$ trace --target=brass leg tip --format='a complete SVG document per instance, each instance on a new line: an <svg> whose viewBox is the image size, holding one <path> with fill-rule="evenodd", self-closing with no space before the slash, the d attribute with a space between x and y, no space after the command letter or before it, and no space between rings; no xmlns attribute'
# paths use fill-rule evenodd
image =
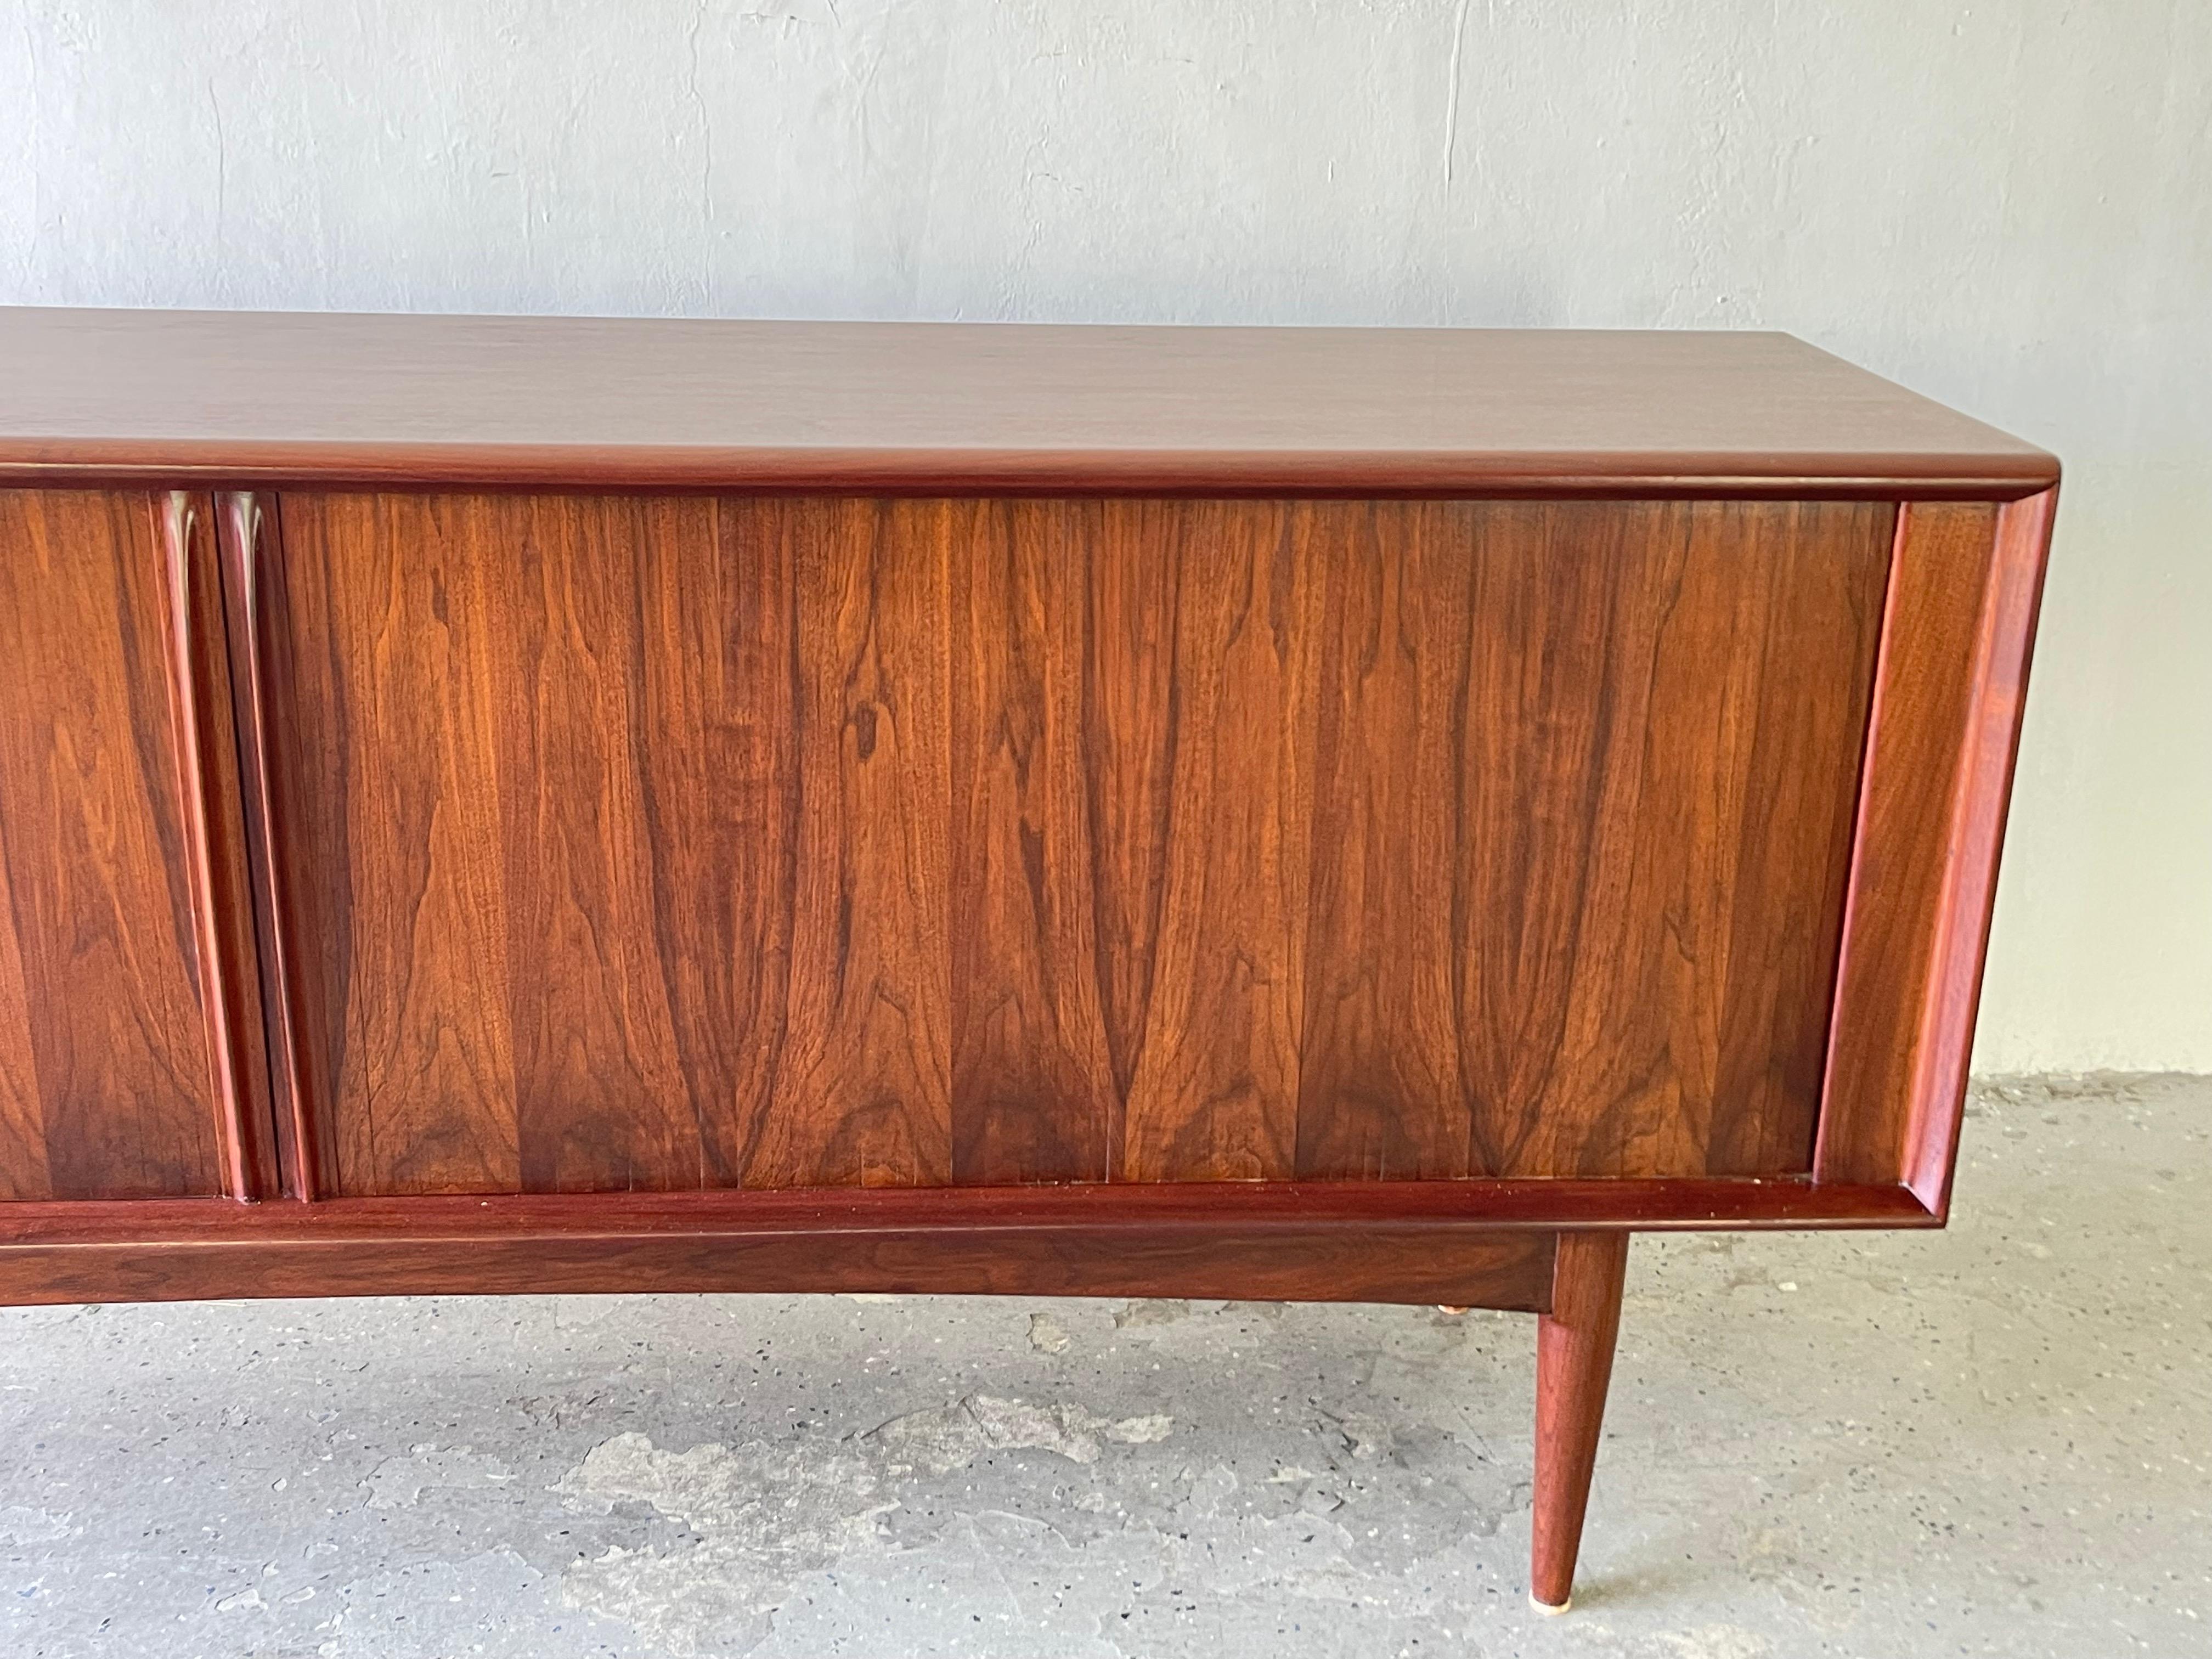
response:
<svg viewBox="0 0 2212 1659"><path fill-rule="evenodd" d="M1535 1611L1546 1616L1557 1616L1567 1613L1571 1607L1571 1595L1557 1604L1547 1603L1532 1593L1529 1598L1530 1603Z"/></svg>
<svg viewBox="0 0 2212 1659"><path fill-rule="evenodd" d="M1471 1310L1469 1306L1457 1306L1448 1304L1437 1304L1437 1310L1439 1313L1449 1316L1463 1316Z"/></svg>

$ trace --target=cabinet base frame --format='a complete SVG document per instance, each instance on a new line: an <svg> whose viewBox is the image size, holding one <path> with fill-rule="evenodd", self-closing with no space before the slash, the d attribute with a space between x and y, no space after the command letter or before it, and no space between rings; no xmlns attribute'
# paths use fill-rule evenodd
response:
<svg viewBox="0 0 2212 1659"><path fill-rule="evenodd" d="M12 1204L0 1208L0 1304L476 1293L880 1291L1443 1304L1539 1315L1531 1594L1540 1611L1565 1612L1570 1600L1619 1323L1629 1235L1637 1226L1892 1225L1935 1220L1905 1188L1823 1188L1806 1182L1583 1182L1520 1181L1382 1185L916 1189L630 1195L610 1215L606 1194L437 1197L241 1204L216 1200ZM1686 1207L1686 1187L1701 1193L1695 1222L1591 1217L1567 1229L1557 1218L1571 1205L1621 1211L1641 1186ZM1831 1212L1808 1224L1805 1213L1817 1200Z"/></svg>
<svg viewBox="0 0 2212 1659"><path fill-rule="evenodd" d="M0 1304L289 1296L720 1291L1179 1296L1548 1308L1549 1257L1549 1236L1560 1231L1934 1226L1942 1223L1908 1188L1751 1178L1646 1181L1522 1179L1340 1183L1191 1183L382 1197L245 1204L218 1199L0 1204Z"/></svg>

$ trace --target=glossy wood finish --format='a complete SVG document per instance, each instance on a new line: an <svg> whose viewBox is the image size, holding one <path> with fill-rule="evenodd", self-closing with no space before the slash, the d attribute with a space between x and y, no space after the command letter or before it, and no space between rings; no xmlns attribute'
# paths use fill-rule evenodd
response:
<svg viewBox="0 0 2212 1659"><path fill-rule="evenodd" d="M1627 1234L1618 1232L1567 1232L1559 1235L1552 1306L1539 1320L1530 1597L1542 1612L1564 1613L1570 1603L1618 1333L1628 1244Z"/></svg>
<svg viewBox="0 0 2212 1659"><path fill-rule="evenodd" d="M1035 1230L1118 1223L1140 1233L1146 1227L1210 1224L1234 1233L1328 1224L1363 1232L1401 1224L1446 1235L1465 1231L1932 1226L1936 1220L1903 1187L1824 1188L1804 1179L1685 1181L1473 1180L1405 1182L1086 1183L1051 1186L781 1189L350 1198L248 1206L204 1200L23 1202L0 1208L0 1246L80 1244L124 1236L233 1244L283 1237L369 1239L380 1235L479 1241L508 1231L536 1236L587 1236L639 1230L899 1231Z"/></svg>
<svg viewBox="0 0 2212 1659"><path fill-rule="evenodd" d="M156 1242L0 1250L0 1304L35 1305L61 1303L398 1295L714 1292L779 1293L1000 1294L1446 1304L1534 1312L1549 1291L1550 1234L1471 1235L1449 1243L1402 1231L1361 1240L1334 1227L1255 1238L1222 1239L1208 1230L1182 1227L1125 1239L1110 1232L966 1236L930 1232L844 1237L721 1237L668 1231L547 1239L508 1234L463 1246L392 1234L357 1243L261 1241L251 1249Z"/></svg>
<svg viewBox="0 0 2212 1659"><path fill-rule="evenodd" d="M691 489L866 494L1567 495L2004 499L2046 489L2057 477L2051 457L1785 336L1746 332L1089 327L0 309L0 479L356 484Z"/></svg>
<svg viewBox="0 0 2212 1659"><path fill-rule="evenodd" d="M220 752L228 728L191 727L194 711L207 712L204 685L176 671L175 653L207 625L210 593L188 550L204 537L204 507L167 518L147 494L0 490L0 1198L17 1200L216 1193L239 1181L252 1145L225 1146L224 1126L240 1126L234 1057L209 1035L247 1011L201 1001L203 945L223 927L224 890L208 869L222 836ZM210 962L204 983L219 985L222 968Z"/></svg>
<svg viewBox="0 0 2212 1659"><path fill-rule="evenodd" d="M1805 1170L1810 1160L1851 806L1892 514L1880 505L1634 504L1406 507L1376 511L1349 525L1318 563L1328 634L1322 651L1298 1173L1310 1176L1757 1174Z"/></svg>
<svg viewBox="0 0 2212 1659"><path fill-rule="evenodd" d="M282 502L283 603L266 613L260 733L274 787L276 927L300 942L292 1036L325 1190L342 1194L1011 1182L1783 1174L1809 1163L1849 822L1893 509L1866 504L966 501L289 494Z"/></svg>
<svg viewBox="0 0 2212 1659"><path fill-rule="evenodd" d="M212 1200L25 1202L0 1206L0 1303L183 1299L230 1296L796 1289L1390 1301L1538 1310L1550 1304L1550 1235L1564 1224L1583 1230L1928 1226L1936 1220L1903 1187L1820 1188L1806 1181L1471 1181L1395 1183L1187 1183L372 1198L246 1206Z"/></svg>
<svg viewBox="0 0 2212 1659"><path fill-rule="evenodd" d="M336 1295L465 1290L477 1266L499 1261L497 1274L474 1289L674 1289L671 1273L694 1273L693 1288L747 1289L746 1272L774 1273L750 1288L798 1288L792 1273L809 1272L808 1287L842 1291L926 1287L918 1279L888 1286L876 1273L894 1252L915 1252L902 1272L921 1273L921 1255L934 1244L946 1252L941 1289L1030 1294L1130 1294L1115 1259L1148 1272L1174 1260L1195 1284L1245 1286L1184 1293L1548 1307L1549 1285L1515 1296L1480 1279L1500 1249L1510 1235L1548 1246L1553 1231L1931 1225L1935 1219L1902 1188L1820 1188L1806 1181L1476 1181L1400 1183L1195 1183L356 1199L246 1206L209 1200L31 1202L0 1206L0 1296L12 1301L120 1300L251 1294L263 1264L281 1265L285 1294ZM552 1276L539 1283L526 1276L537 1252ZM1003 1246L1004 1266L985 1279L982 1263ZM724 1247L769 1253L717 1257Z"/></svg>
<svg viewBox="0 0 2212 1659"><path fill-rule="evenodd" d="M176 490L153 501L167 574L173 729L179 770L181 848L196 951L196 975L216 1121L222 1191L239 1200L272 1195L277 1189L277 1146L268 1102L268 1077L251 900L247 889L240 786L223 639L225 624L211 501L203 495Z"/></svg>
<svg viewBox="0 0 2212 1659"><path fill-rule="evenodd" d="M1942 926L1933 951L1923 1018L1929 1030L1914 1090L1904 1149L1905 1183L1934 1213L1948 1217L1995 897L2057 499L2056 489L2002 504L1997 513L1990 577L1978 627L1972 722L1962 748L1946 878L1937 905Z"/></svg>
<svg viewBox="0 0 2212 1659"><path fill-rule="evenodd" d="M299 946L299 1044L325 1152L319 1184L330 1192L615 1189L945 1181L950 1174L945 918L946 597L942 536L893 551L871 511L797 502L736 512L702 499L288 496L282 505L285 610L270 623L283 673L264 717L284 836L275 870L280 915Z"/></svg>
<svg viewBox="0 0 2212 1659"><path fill-rule="evenodd" d="M1975 1012L2056 492L2002 507L1917 503L1905 509L1899 527L1856 834L1816 1175L1839 1182L1903 1180L1936 1214L1944 1213L1966 1083Z"/></svg>
<svg viewBox="0 0 2212 1659"><path fill-rule="evenodd" d="M0 1208L0 1299L13 1302L483 1291L872 1291L1462 1303L1534 1312L1551 1304L1553 1243L1549 1231L1392 1217L1342 1190L1287 1200L1279 1189L1242 1187L1223 1202L1198 1201L1156 1188L1132 1206L1099 1200L1107 1188L686 1194L616 1200L575 1195L491 1200L339 1200L311 1205L141 1204L121 1226L107 1205L22 1205Z"/></svg>
<svg viewBox="0 0 2212 1659"><path fill-rule="evenodd" d="M269 719L276 685L290 681L272 665L270 654L284 642L270 639L268 616L282 608L283 560L272 556L276 500L248 494L227 494L216 500L225 604L226 648L217 659L227 667L235 720L239 808L254 886L252 908L258 981L266 1024L264 1063L277 1174L260 1189L267 1194L310 1200L321 1195L320 1162L311 1113L313 1092L303 1067L298 1005L301 987L288 917L275 878L288 825L279 815L271 770Z"/></svg>
<svg viewBox="0 0 2212 1659"><path fill-rule="evenodd" d="M1550 1234L1527 1232L1445 1247L1415 1233L1363 1242L1334 1228L1249 1240L1188 1227L1127 1240L1095 1231L1057 1237L946 1237L929 1231L836 1240L785 1234L768 1239L721 1239L659 1232L562 1239L501 1237L464 1246L388 1233L359 1244L257 1243L252 1249L185 1243L106 1243L73 1249L0 1249L0 1302L14 1305L283 1297L419 1297L739 1291L753 1294L844 1291L944 1297L1198 1297L1231 1301L1358 1301L1452 1304L1531 1313L1547 1290Z"/></svg>
<svg viewBox="0 0 2212 1659"><path fill-rule="evenodd" d="M0 1302L485 1291L872 1291L1383 1300L1528 1310L1540 1315L1532 1589L1551 1609L1571 1595L1633 1230L1942 1224L2056 477L2051 458L1779 336L730 325L0 311L0 480L94 481L100 491L0 489ZM214 499L179 484L280 484Z"/></svg>

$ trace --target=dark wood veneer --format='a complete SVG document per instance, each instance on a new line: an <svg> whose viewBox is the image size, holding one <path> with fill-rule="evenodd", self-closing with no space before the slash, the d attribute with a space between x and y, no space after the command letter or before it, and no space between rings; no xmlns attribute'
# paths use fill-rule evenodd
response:
<svg viewBox="0 0 2212 1659"><path fill-rule="evenodd" d="M282 604L283 561L270 556L276 533L274 497L229 493L216 498L217 538L224 577L226 648L220 657L232 690L242 828L254 883L252 911L258 950L257 969L265 1021L264 1075L268 1080L270 1125L279 1169L252 1190L253 1195L313 1200L326 1189L313 1118L314 1085L306 1073L296 1003L301 989L296 949L276 878L287 827L279 815L271 773L272 719L290 676L272 657L267 616Z"/></svg>
<svg viewBox="0 0 2212 1659"><path fill-rule="evenodd" d="M331 1149L317 1189L349 1194L1029 1182L1786 1174L1809 1166L1857 750L1894 509L1877 505L802 501L293 493L283 504L283 589L248 635L289 669L261 678L254 765L287 831L272 857L270 955L310 939L276 1044L318 1106L302 1142Z"/></svg>
<svg viewBox="0 0 2212 1659"><path fill-rule="evenodd" d="M1814 1175L1822 1182L1903 1181L1936 1214L1944 1213L1966 1083L1977 998L2056 491L2008 505L1911 504L1900 514L1868 744Z"/></svg>
<svg viewBox="0 0 2212 1659"><path fill-rule="evenodd" d="M461 1242L511 1231L533 1236L636 1231L985 1231L1074 1225L1212 1225L1228 1233L1327 1223L1359 1231L1390 1221L1438 1229L1632 1231L1929 1226L1938 1220L1903 1186L1824 1186L1802 1178L1650 1181L1482 1179L1404 1182L1075 1183L1059 1186L813 1188L599 1194L405 1195L245 1206L212 1200L23 1202L0 1206L0 1246L76 1243L126 1235L235 1243L280 1237L368 1241L380 1235Z"/></svg>
<svg viewBox="0 0 2212 1659"><path fill-rule="evenodd" d="M1569 1596L1632 1231L1942 1224L2057 475L2051 458L1779 336L760 325L0 311L0 1302L508 1291L861 1290L1400 1300L1541 1314L1533 1589L1547 1607Z"/></svg>
<svg viewBox="0 0 2212 1659"><path fill-rule="evenodd" d="M241 790L222 637L224 618L210 499L179 490L153 500L167 572L173 729L180 794L181 856L195 929L196 969L213 1100L216 1103L222 1191L233 1199L249 1200L276 1190L277 1147L269 1105L262 1006L246 872Z"/></svg>
<svg viewBox="0 0 2212 1659"><path fill-rule="evenodd" d="M420 1294L666 1292L879 1292L925 1294L1000 1294L1406 1302L1538 1311L1549 1304L1553 1235L1544 1231L1431 1233L1385 1225L1364 1238L1329 1224L1229 1237L1214 1229L1171 1224L1136 1232L1102 1228L1014 1231L724 1234L638 1231L539 1237L491 1234L466 1245L385 1234L359 1243L292 1237L258 1240L250 1250L191 1241L0 1249L0 1297L27 1304L98 1300Z"/></svg>
<svg viewBox="0 0 2212 1659"><path fill-rule="evenodd" d="M1070 326L0 309L0 482L151 481L222 485L655 489L876 495L1538 495L2009 499L2049 487L2057 471L2051 456L1783 334L1618 331Z"/></svg>
<svg viewBox="0 0 2212 1659"><path fill-rule="evenodd" d="M0 1205L0 1294L11 1300L173 1299L218 1295L442 1293L468 1287L476 1264L497 1261L496 1279L477 1289L634 1291L679 1288L755 1291L885 1289L884 1262L903 1262L895 1290L1137 1296L1180 1281L1187 1296L1407 1301L1535 1309L1549 1300L1516 1279L1485 1279L1498 1263L1534 1264L1515 1237L1540 1244L1546 1263L1555 1231L1932 1225L1936 1219L1901 1187L1816 1188L1808 1181L1521 1182L1179 1183L645 1194L372 1198L243 1206L216 1200ZM528 1264L541 1255L550 1267L544 1282L526 1279Z"/></svg>
<svg viewBox="0 0 2212 1659"><path fill-rule="evenodd" d="M220 1030L227 1016L220 998L202 1007L204 940L224 924L206 884L208 798L198 760L209 752L179 725L198 698L176 678L177 653L200 629L194 612L206 592L163 543L161 504L143 492L0 490L0 1199L94 1198L216 1193L226 1187L226 1127L234 1124Z"/></svg>

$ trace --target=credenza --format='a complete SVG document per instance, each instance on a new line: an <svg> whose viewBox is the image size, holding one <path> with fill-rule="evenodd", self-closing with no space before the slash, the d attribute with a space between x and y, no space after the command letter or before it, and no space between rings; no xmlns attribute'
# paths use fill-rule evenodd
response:
<svg viewBox="0 0 2212 1659"><path fill-rule="evenodd" d="M1539 1316L1532 1595L1548 1609L1569 1601L1633 1231L1940 1225L1945 1218L1984 942L2057 472L2051 457L1780 334L742 323L16 309L0 311L0 1303L509 1291L854 1291L1364 1300L1525 1310Z"/></svg>

